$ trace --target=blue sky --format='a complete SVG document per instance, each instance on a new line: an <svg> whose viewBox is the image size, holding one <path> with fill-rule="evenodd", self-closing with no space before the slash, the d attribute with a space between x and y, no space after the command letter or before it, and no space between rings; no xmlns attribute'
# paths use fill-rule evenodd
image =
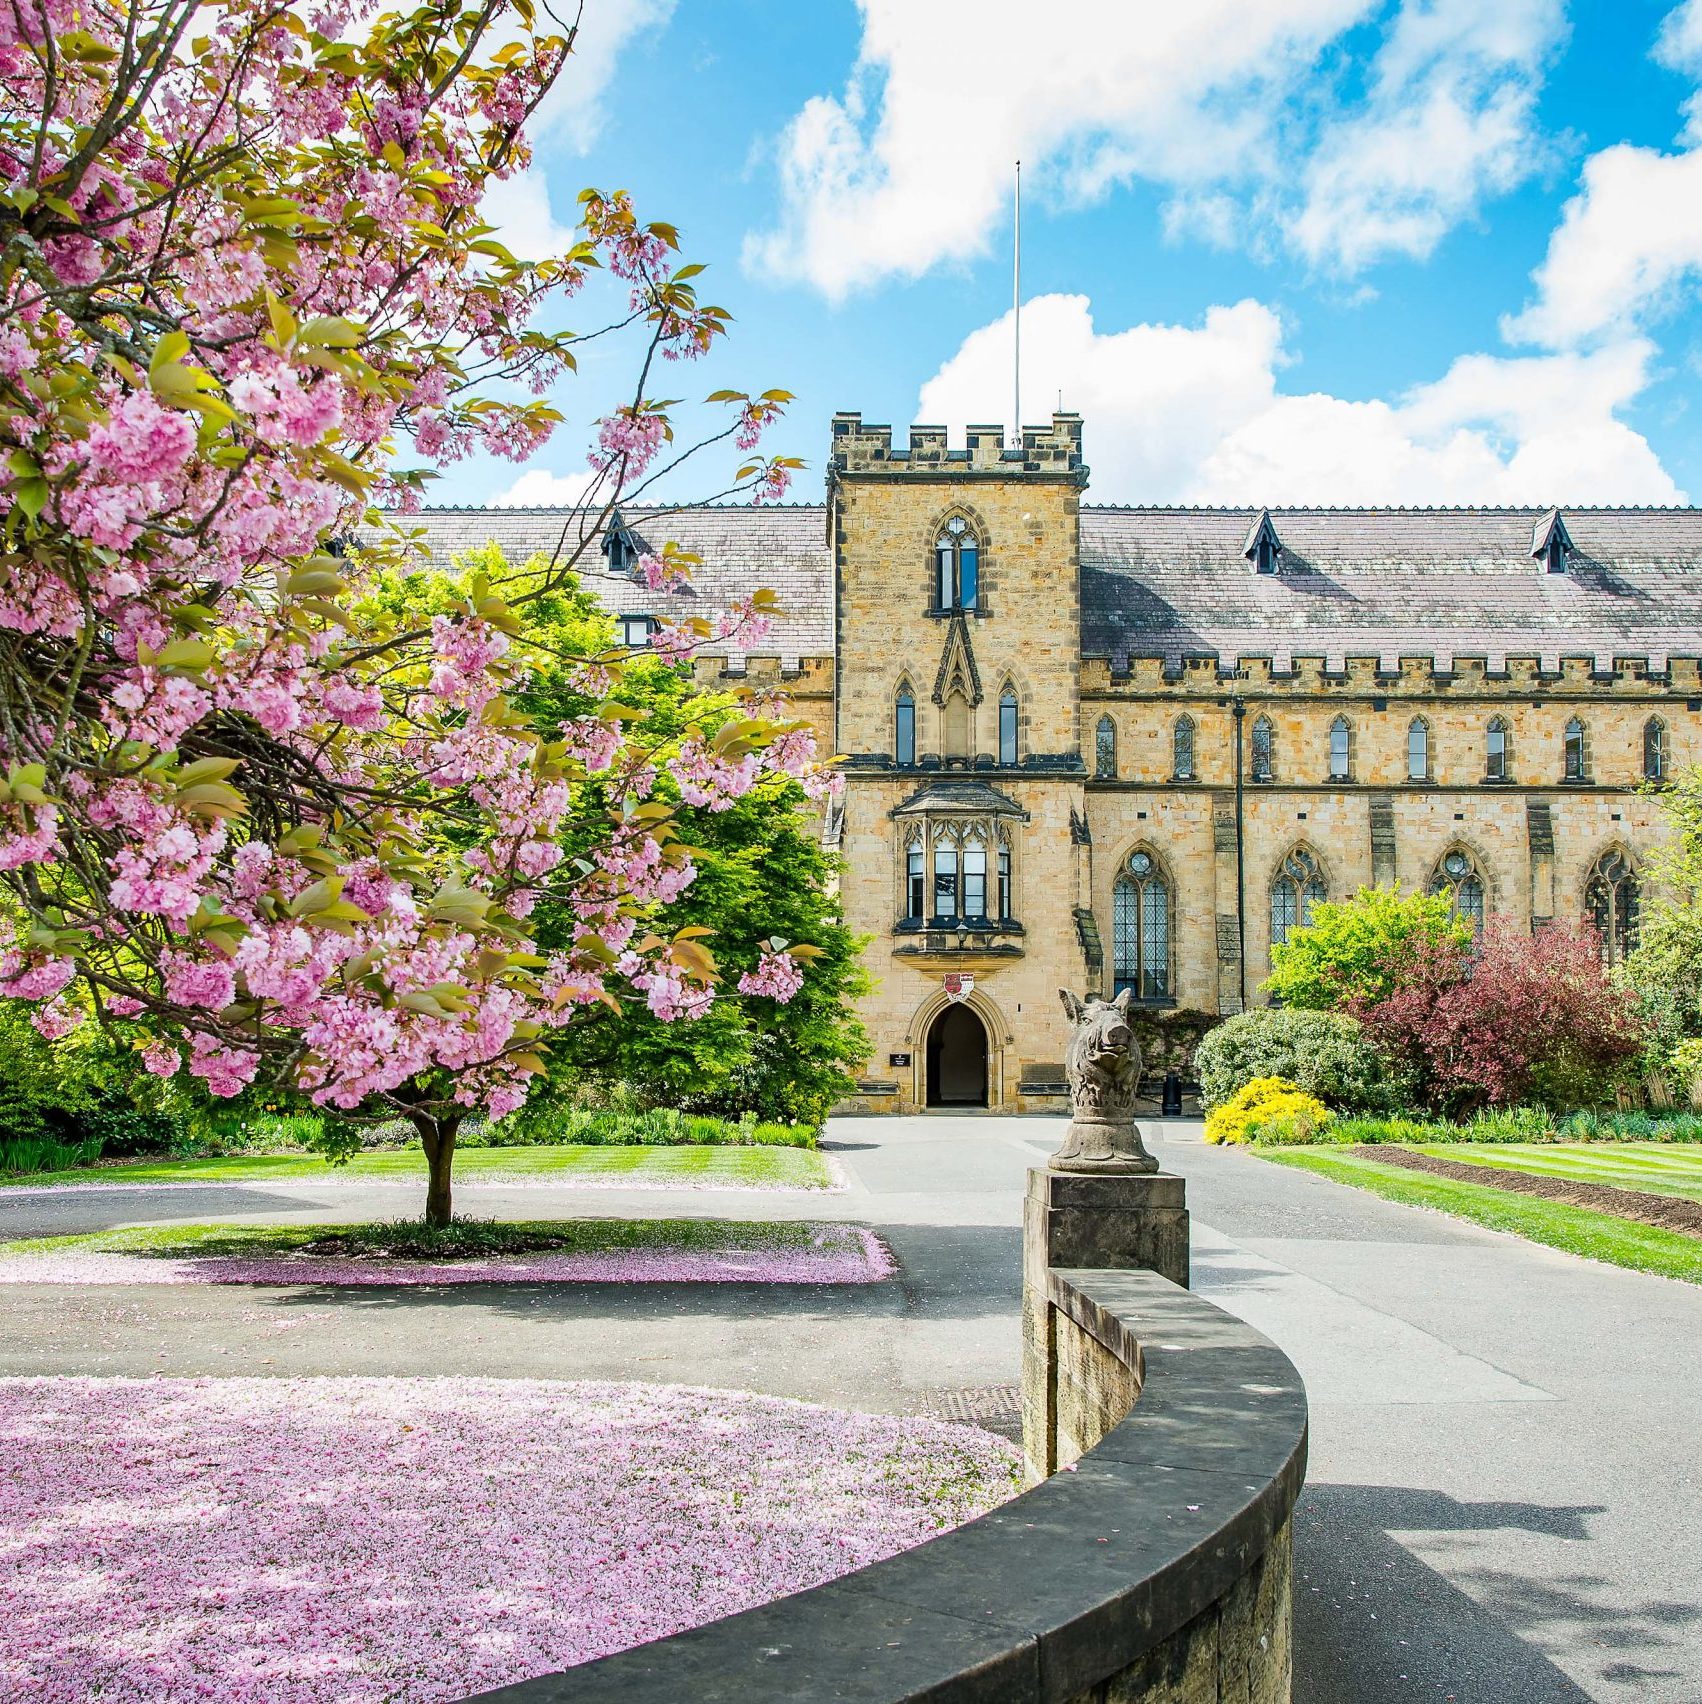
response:
<svg viewBox="0 0 1702 1704"><path fill-rule="evenodd" d="M1010 168L1024 158L1024 416L1040 421L1057 401L1083 412L1095 501L1665 503L1702 499L1702 313L1702 0L1059 0L586 0L580 54L540 137L534 170L497 211L509 236L546 246L583 184L631 188L643 213L679 223L690 258L708 263L707 293L736 315L735 335L711 364L667 373L677 393L783 385L798 398L774 445L808 460L794 495L817 497L829 414L844 407L878 420L1004 421L1010 412ZM557 393L570 423L529 469L476 461L451 470L433 496L461 502L572 497L592 418L625 371L610 359Z"/></svg>

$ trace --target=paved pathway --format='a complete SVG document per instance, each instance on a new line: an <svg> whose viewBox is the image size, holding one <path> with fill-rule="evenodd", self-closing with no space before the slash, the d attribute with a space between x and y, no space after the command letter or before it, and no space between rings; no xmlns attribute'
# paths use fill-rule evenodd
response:
<svg viewBox="0 0 1702 1704"><path fill-rule="evenodd" d="M1702 1290L1576 1260L1186 1139L1198 1127L1178 1126L1154 1146L1190 1183L1197 1288L1275 1337L1302 1368L1315 1410L1311 1480L1297 1519L1297 1704L1455 1699L1460 1704L1569 1704L1580 1699L1702 1704L1702 1553L1694 1446L1702 1410ZM901 1284L783 1293L762 1286L508 1287L370 1291L28 1287L0 1289L0 1372L439 1373L634 1377L754 1388L867 1408L1008 1420L1017 1368L1020 1199L1024 1170L1056 1145L1057 1121L937 1117L835 1122L830 1135L852 1186L834 1194L464 1189L463 1211L525 1217L571 1212L846 1218L879 1224L905 1265ZM160 1219L394 1217L418 1206L403 1190L270 1184L253 1188L0 1197L0 1237Z"/></svg>

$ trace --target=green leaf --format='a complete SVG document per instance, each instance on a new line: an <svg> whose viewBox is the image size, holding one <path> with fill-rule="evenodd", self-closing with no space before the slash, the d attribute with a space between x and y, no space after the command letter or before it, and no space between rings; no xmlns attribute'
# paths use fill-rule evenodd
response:
<svg viewBox="0 0 1702 1704"><path fill-rule="evenodd" d="M342 316L316 316L301 327L296 340L299 346L306 348L320 347L355 348L364 340L364 332L356 323Z"/></svg>

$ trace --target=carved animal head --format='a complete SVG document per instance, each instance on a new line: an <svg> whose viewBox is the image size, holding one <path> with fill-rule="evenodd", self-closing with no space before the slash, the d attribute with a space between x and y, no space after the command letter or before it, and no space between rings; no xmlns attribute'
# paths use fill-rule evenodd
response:
<svg viewBox="0 0 1702 1704"><path fill-rule="evenodd" d="M1068 1049L1068 1063L1080 1071L1095 1071L1120 1078L1141 1071L1141 1056L1128 1020L1130 991L1125 989L1109 1002L1090 995L1085 1001L1066 990L1059 990L1063 1006L1074 1027Z"/></svg>

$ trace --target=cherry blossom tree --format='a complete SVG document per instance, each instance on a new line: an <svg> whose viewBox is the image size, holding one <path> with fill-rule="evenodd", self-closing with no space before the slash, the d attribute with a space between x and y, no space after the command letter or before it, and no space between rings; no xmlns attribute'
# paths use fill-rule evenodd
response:
<svg viewBox="0 0 1702 1704"><path fill-rule="evenodd" d="M266 1073L346 1112L403 1111L419 1129L431 1167L427 1218L447 1221L455 1132L468 1112L511 1110L543 1068L549 1039L594 1005L641 1001L659 1017L688 1019L716 996L715 959L696 933L667 929L667 910L695 873L657 781L690 798L733 797L776 768L825 787L805 732L776 706L669 749L636 737L613 655L572 659L593 707L546 739L516 706L524 607L569 575L611 507L722 447L739 455L708 496L778 497L795 463L755 453L786 394L712 393L726 425L683 444L653 376L718 344L728 316L701 298L672 226L642 222L625 194L584 193L573 247L543 261L516 258L478 211L489 187L528 164L525 129L572 49L575 26L543 25L529 0L432 0L404 11L249 0L13 0L0 11L0 766L0 879L21 921L0 962L0 994L36 1002L36 1027L54 1037L90 1017L132 1032L148 1071L187 1071L226 1096ZM548 399L586 336L629 339L635 379L627 400L595 423L591 498L553 555L497 588L475 573L424 620L373 594L380 581L419 567L422 545L409 520L434 469L478 449L523 460L563 421ZM599 844L566 862L555 833L591 775L613 800ZM713 629L694 621L661 636L675 654L734 631L753 644L768 600L759 594ZM537 953L526 920L546 893L577 918L569 943ZM616 293L614 309L588 333L552 330L560 301ZM798 965L781 949L743 979L761 997L786 998ZM644 567L658 581L690 571L671 550Z"/></svg>

